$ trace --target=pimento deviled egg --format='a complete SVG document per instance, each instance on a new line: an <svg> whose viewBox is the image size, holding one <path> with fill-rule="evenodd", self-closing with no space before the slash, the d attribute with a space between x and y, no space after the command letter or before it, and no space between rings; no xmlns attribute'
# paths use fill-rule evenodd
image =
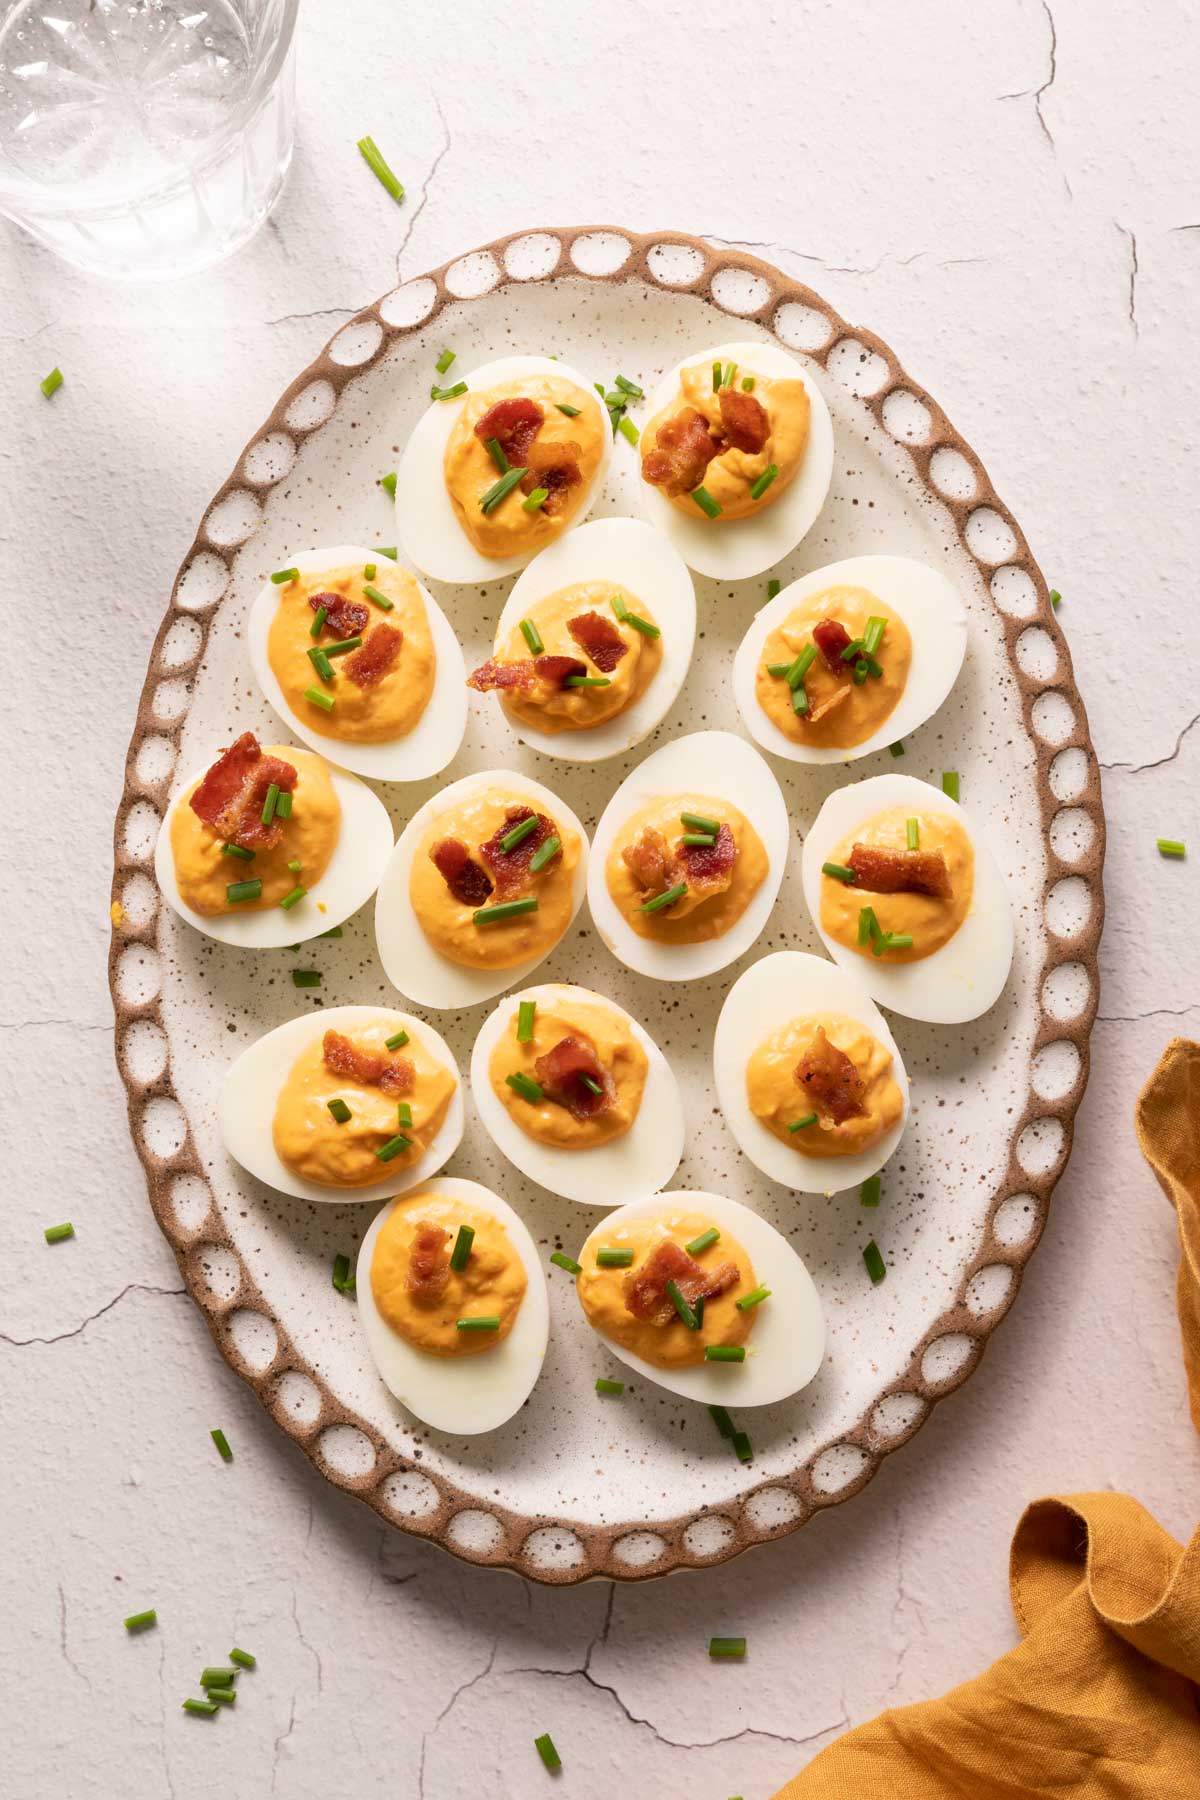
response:
<svg viewBox="0 0 1200 1800"><path fill-rule="evenodd" d="M740 1148L759 1169L788 1188L804 1193L832 1193L861 1184L884 1165L900 1141L909 1112L909 1088L903 1062L890 1030L862 986L837 964L801 952L779 952L763 958L740 976L723 1003L714 1040L714 1071L718 1099L726 1121Z"/></svg>
<svg viewBox="0 0 1200 1800"><path fill-rule="evenodd" d="M640 1024L608 998L582 987L548 983L505 997L482 1027L471 1058L471 1084L477 1112L497 1147L524 1174L560 1196L588 1205L610 1207L625 1193L658 1191L673 1176L684 1147L684 1113L678 1085L664 1055Z"/></svg>
<svg viewBox="0 0 1200 1800"><path fill-rule="evenodd" d="M342 766L375 780L414 781L437 773L456 756L466 725L463 654L443 610L415 578L380 551L345 545L294 554L289 565L273 573L251 608L247 642L255 675L269 704L304 742Z"/></svg>
<svg viewBox="0 0 1200 1800"><path fill-rule="evenodd" d="M662 534L638 519L608 518L584 524L539 554L518 579L499 617L493 655L468 678L468 686L484 694L495 690L503 713L523 741L543 753L572 761L591 761L625 752L655 729L677 698L692 657L696 620L694 589L685 563Z"/></svg>
<svg viewBox="0 0 1200 1800"><path fill-rule="evenodd" d="M598 494L611 452L611 431L607 414L591 382L564 362L540 355L514 355L491 362L440 389L410 436L397 471L395 498L397 536L407 558L428 577L451 582L480 582L514 573L586 516Z"/></svg>

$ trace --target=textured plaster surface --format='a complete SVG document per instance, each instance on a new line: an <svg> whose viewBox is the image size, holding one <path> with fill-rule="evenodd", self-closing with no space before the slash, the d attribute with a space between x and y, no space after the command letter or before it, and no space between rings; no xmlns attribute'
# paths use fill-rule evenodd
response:
<svg viewBox="0 0 1200 1800"><path fill-rule="evenodd" d="M1200 215L1194 193L1200 36L1191 6L1006 0L993 6L614 4L572 12L570 31L527 32L495 7L307 3L299 52L300 143L274 219L233 264L167 291L111 288L74 274L5 228L0 269L0 566L11 619L45 603L71 622L68 659L22 648L4 674L9 888L0 987L4 1187L0 1360L7 1457L0 1493L0 1723L6 1795L168 1797L363 1794L418 1800L550 1792L530 1739L550 1729L567 1763L555 1791L590 1800L624 1791L763 1798L846 1725L947 1688L1015 1641L1004 1576L1008 1538L1023 1505L1038 1493L1110 1486L1133 1491L1178 1535L1194 1525L1200 1451L1187 1420L1171 1297L1175 1259L1172 1218L1136 1154L1129 1121L1135 1093L1170 1035L1200 1030L1194 922L1200 734L1190 651L1196 557L1193 450L1200 375L1185 322L1200 270ZM595 220L695 231L760 251L884 334L982 455L1056 586L1104 773L1110 836L1103 998L1075 1151L1018 1303L978 1372L857 1500L724 1568L641 1587L539 1590L399 1536L321 1480L219 1359L152 1220L125 1125L104 974L110 827L145 657L179 558L209 497L283 386L357 304L465 247L524 225ZM192 1720L177 1710L200 1668L237 1641L259 1653L232 1716ZM352 140L371 130L409 186L399 211L361 168ZM709 1665L704 1643L721 1630L749 1635L746 1666ZM1161 864L1157 834L1196 838L1193 863ZM127 1640L121 1616L152 1604L159 1629ZM41 1228L67 1216L77 1239L48 1249ZM36 382L57 361L67 385L47 404ZM219 1423L236 1449L226 1467L207 1438Z"/></svg>

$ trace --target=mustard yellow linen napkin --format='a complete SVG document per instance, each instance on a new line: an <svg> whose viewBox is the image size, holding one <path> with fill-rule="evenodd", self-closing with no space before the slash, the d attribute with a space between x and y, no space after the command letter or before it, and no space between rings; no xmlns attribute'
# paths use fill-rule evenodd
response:
<svg viewBox="0 0 1200 1800"><path fill-rule="evenodd" d="M1185 1550L1131 1497L1104 1493L1038 1500L1028 1508L1016 1528L1010 1560L1010 1591L1024 1641L981 1675L937 1700L886 1713L831 1745L779 1792L778 1800L1092 1800L1197 1800L1200 1795L1200 1529ZM1142 1150L1177 1212L1182 1251L1177 1297L1193 1419L1200 1430L1200 1045L1178 1038L1167 1048L1138 1102L1136 1124Z"/></svg>

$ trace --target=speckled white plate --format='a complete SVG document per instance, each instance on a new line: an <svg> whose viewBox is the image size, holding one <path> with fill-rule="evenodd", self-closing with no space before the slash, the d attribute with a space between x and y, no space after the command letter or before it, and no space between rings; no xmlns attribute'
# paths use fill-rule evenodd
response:
<svg viewBox="0 0 1200 1800"><path fill-rule="evenodd" d="M365 308L291 386L203 517L154 645L117 822L111 974L131 1123L156 1213L224 1355L329 1479L361 1496L386 1519L466 1557L561 1583L593 1574L638 1577L720 1561L860 1491L881 1462L976 1365L988 1335L1011 1304L1069 1149L1096 1003L1103 825L1095 758L1065 646L1028 547L976 457L878 338L847 326L819 297L756 259L680 237L593 228L524 234L472 253ZM788 868L772 918L748 955L703 984L655 984L614 961L582 913L538 976L608 990L669 1052L684 1089L688 1145L672 1186L722 1191L756 1208L795 1244L820 1289L830 1333L822 1371L800 1396L753 1414L754 1462L739 1464L703 1409L635 1380L619 1402L595 1400L594 1378L615 1370L580 1318L569 1278L551 1267L552 1334L545 1371L527 1406L505 1427L480 1439L452 1438L412 1423L376 1377L349 1301L329 1283L334 1254L355 1255L369 1209L287 1199L243 1174L221 1150L214 1109L227 1063L267 1027L326 1004L392 1002L364 907L339 940L259 954L200 937L159 903L151 874L155 829L180 773L244 727L279 735L246 661L245 620L263 577L301 549L344 540L392 542L392 512L378 482L426 405L436 356L448 344L466 369L517 348L557 354L607 384L619 370L647 389L696 346L771 335L801 357L829 400L836 440L833 487L810 533L776 571L783 582L847 555L884 550L927 559L965 594L971 631L963 677L935 719L908 739L903 771L938 783L944 767L960 771L963 801L985 826L1015 897L1018 952L1007 991L982 1021L951 1028L892 1021L912 1082L913 1122L884 1176L882 1205L866 1218L855 1194L800 1199L754 1171L721 1124L711 1083L712 1034L725 992L744 966L775 949L820 949L799 891L799 841L840 770L773 763L795 827ZM677 705L642 746L609 762L571 767L504 744L512 766L559 789L590 832L617 785L641 757L684 731L740 728L728 675L734 651L766 592L765 582L697 582L697 654ZM588 1227L578 1207L531 1185L498 1154L472 1113L450 1173L483 1181L517 1206L542 1251L577 1248ZM382 789L397 830L440 785L496 763L494 710L473 700L463 751L437 780ZM432 588L471 660L485 657L509 583ZM640 511L636 452L618 439L598 516ZM435 1019L463 1069L490 1001ZM861 1250L873 1234L889 1268L880 1288L866 1280ZM299 963L322 970L320 991L296 991L288 972ZM885 752L857 765L864 776L895 767Z"/></svg>

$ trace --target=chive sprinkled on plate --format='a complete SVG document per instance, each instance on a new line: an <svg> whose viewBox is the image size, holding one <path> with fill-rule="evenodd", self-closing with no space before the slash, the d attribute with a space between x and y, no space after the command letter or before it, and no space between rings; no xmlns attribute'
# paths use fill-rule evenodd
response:
<svg viewBox="0 0 1200 1800"><path fill-rule="evenodd" d="M126 1616L123 1622L127 1632L134 1633L155 1626L157 1622L157 1613L155 1609L149 1609Z"/></svg>
<svg viewBox="0 0 1200 1800"><path fill-rule="evenodd" d="M750 1311L771 1296L772 1290L762 1285L758 1285L747 1293L736 1300L735 1305L738 1310L744 1312Z"/></svg>
<svg viewBox="0 0 1200 1800"><path fill-rule="evenodd" d="M435 366L437 372L444 375L456 358L456 352L446 347L441 353L437 359Z"/></svg>
<svg viewBox="0 0 1200 1800"><path fill-rule="evenodd" d="M684 1247L687 1254L694 1257L706 1250L719 1241L720 1233L716 1227L709 1227L690 1241L686 1243Z"/></svg>
<svg viewBox="0 0 1200 1800"><path fill-rule="evenodd" d="M373 585L368 583L363 586L363 594L370 602L384 611L393 610L393 601Z"/></svg>
<svg viewBox="0 0 1200 1800"><path fill-rule="evenodd" d="M867 1208L874 1208L879 1206L881 1193L881 1176L877 1173L864 1180L860 1189L860 1204Z"/></svg>
<svg viewBox="0 0 1200 1800"><path fill-rule="evenodd" d="M708 1652L712 1659L740 1659L745 1656L747 1639L743 1636L714 1636L709 1639Z"/></svg>
<svg viewBox="0 0 1200 1800"><path fill-rule="evenodd" d="M744 1464L750 1463L753 1459L753 1453L750 1439L747 1433L743 1431L737 1431L733 1434L732 1446L739 1461Z"/></svg>
<svg viewBox="0 0 1200 1800"><path fill-rule="evenodd" d="M632 1265L634 1258L633 1248L599 1247L596 1253L596 1262L598 1267L627 1267Z"/></svg>
<svg viewBox="0 0 1200 1800"><path fill-rule="evenodd" d="M376 546L376 553L394 561L398 559L398 550L396 546Z"/></svg>
<svg viewBox="0 0 1200 1800"><path fill-rule="evenodd" d="M822 863L822 873L842 883L851 884L855 882L857 878L854 870L848 866L830 861Z"/></svg>
<svg viewBox="0 0 1200 1800"><path fill-rule="evenodd" d="M505 834L500 840L500 850L505 853L509 853L536 830L539 822L537 815L532 815L526 819L521 821Z"/></svg>
<svg viewBox="0 0 1200 1800"><path fill-rule="evenodd" d="M405 191L403 185L394 174L375 144L373 138L368 135L357 141L357 149L376 177L397 204L403 200Z"/></svg>
<svg viewBox="0 0 1200 1800"><path fill-rule="evenodd" d="M74 1236L74 1228L72 1223L66 1222L43 1229L46 1243L51 1244L67 1240Z"/></svg>
<svg viewBox="0 0 1200 1800"><path fill-rule="evenodd" d="M528 471L525 467L511 467L481 496L479 504L485 516L495 510L520 482Z"/></svg>
<svg viewBox="0 0 1200 1800"><path fill-rule="evenodd" d="M390 497L394 498L396 493L397 477L396 472L390 472L383 477L379 479L379 485L387 492Z"/></svg>
<svg viewBox="0 0 1200 1800"><path fill-rule="evenodd" d="M277 585L294 582L299 578L299 570L296 566L272 572L270 577L271 582Z"/></svg>
<svg viewBox="0 0 1200 1800"><path fill-rule="evenodd" d="M516 1093L531 1104L539 1103L544 1096L544 1091L539 1083L522 1071L516 1071L506 1077L506 1084Z"/></svg>
<svg viewBox="0 0 1200 1800"><path fill-rule="evenodd" d="M942 775L942 789L944 794L957 802L960 797L960 783L958 771L945 771Z"/></svg>
<svg viewBox="0 0 1200 1800"><path fill-rule="evenodd" d="M735 1428L728 1412L722 1405L709 1404L707 1409L722 1437L727 1440L732 1440L735 1434Z"/></svg>
<svg viewBox="0 0 1200 1800"><path fill-rule="evenodd" d="M898 740L889 747L891 756L896 759L905 755L905 746L902 740Z"/></svg>
<svg viewBox="0 0 1200 1800"><path fill-rule="evenodd" d="M534 1744L545 1767L551 1771L556 1771L562 1767L561 1758L549 1733L544 1733L534 1739Z"/></svg>
<svg viewBox="0 0 1200 1800"><path fill-rule="evenodd" d="M767 595L768 601L773 600L781 591L781 581L777 578L771 578L768 582Z"/></svg>
<svg viewBox="0 0 1200 1800"><path fill-rule="evenodd" d="M222 1460L230 1463L233 1459L233 1453L225 1434L221 1428L212 1428L210 1433L211 1438ZM201 1685L209 1685L203 1681Z"/></svg>
<svg viewBox="0 0 1200 1800"><path fill-rule="evenodd" d="M787 1128L790 1134L794 1134L809 1127L818 1122L818 1113L811 1112L789 1124Z"/></svg>
<svg viewBox="0 0 1200 1800"><path fill-rule="evenodd" d="M248 1669L255 1669L257 1660L254 1654L234 1646L229 1653L229 1660L241 1668Z"/></svg>
<svg viewBox="0 0 1200 1800"><path fill-rule="evenodd" d="M529 513L533 513L541 510L549 496L549 489L539 486L532 491L522 502L522 509Z"/></svg>
<svg viewBox="0 0 1200 1800"><path fill-rule="evenodd" d="M469 1260L476 1231L468 1225L464 1224L459 1227L451 1253L449 1267L457 1273L465 1269Z"/></svg>
<svg viewBox="0 0 1200 1800"><path fill-rule="evenodd" d="M663 893L638 908L641 913L654 913L670 907L686 894L688 885L684 882L678 882Z"/></svg>
<svg viewBox="0 0 1200 1800"><path fill-rule="evenodd" d="M213 1716L219 1711L218 1703L209 1699L202 1700L190 1697L181 1702L182 1710L189 1713L198 1715Z"/></svg>
<svg viewBox="0 0 1200 1800"><path fill-rule="evenodd" d="M632 398L644 398L644 389L636 383L620 374L615 377L615 384L621 391Z"/></svg>
<svg viewBox="0 0 1200 1800"><path fill-rule="evenodd" d="M341 939L344 935L344 929L341 925L329 928L317 934L317 939ZM277 807L277 817L279 816Z"/></svg>
<svg viewBox="0 0 1200 1800"><path fill-rule="evenodd" d="M501 1323L499 1316L495 1315L471 1316L456 1319L456 1329L460 1331L476 1331L485 1332L498 1331Z"/></svg>
<svg viewBox="0 0 1200 1800"><path fill-rule="evenodd" d="M520 629L532 654L536 656L543 653L545 646L537 627L532 620L526 618L520 621Z"/></svg>
<svg viewBox="0 0 1200 1800"><path fill-rule="evenodd" d="M63 385L64 379L60 369L56 365L44 379L39 384L43 397L50 398Z"/></svg>
<svg viewBox="0 0 1200 1800"><path fill-rule="evenodd" d="M1176 840L1160 838L1155 841L1159 854L1167 858L1179 859L1186 857L1186 846L1183 840Z"/></svg>
<svg viewBox="0 0 1200 1800"><path fill-rule="evenodd" d="M473 920L476 926L481 926L497 924L538 909L539 902L536 896L531 896L474 911Z"/></svg>
<svg viewBox="0 0 1200 1800"><path fill-rule="evenodd" d="M353 1293L356 1288L356 1276L352 1270L349 1258L344 1254L340 1253L335 1256L331 1276L331 1285L338 1291L344 1293ZM237 1660L235 1654L231 1651L231 1660Z"/></svg>
<svg viewBox="0 0 1200 1800"><path fill-rule="evenodd" d="M595 1385L596 1394L617 1397L623 1395L626 1386L623 1382L605 1378L597 1378Z"/></svg>
<svg viewBox="0 0 1200 1800"><path fill-rule="evenodd" d="M327 713L331 713L334 708L335 702L334 696L328 694L317 688L310 686L303 691L303 698Z"/></svg>
<svg viewBox="0 0 1200 1800"><path fill-rule="evenodd" d="M335 1121L340 1124L348 1122L352 1115L351 1110L345 1100L338 1096L326 1102L327 1109Z"/></svg>
<svg viewBox="0 0 1200 1800"><path fill-rule="evenodd" d="M771 464L762 473L751 486L750 495L752 500L757 501L763 496L777 478L780 471L777 465Z"/></svg>
<svg viewBox="0 0 1200 1800"><path fill-rule="evenodd" d="M579 1275L582 1271L582 1265L565 1253L556 1251L551 1254L549 1259L552 1263L561 1268L573 1276Z"/></svg>
<svg viewBox="0 0 1200 1800"><path fill-rule="evenodd" d="M314 989L320 987L322 983L322 976L320 971L309 969L297 969L292 971L292 977L293 985L299 989Z"/></svg>
<svg viewBox="0 0 1200 1800"><path fill-rule="evenodd" d="M723 509L702 484L690 492L690 497L701 511L710 519L714 519L721 515Z"/></svg>
<svg viewBox="0 0 1200 1800"><path fill-rule="evenodd" d="M716 1361L734 1363L744 1363L746 1355L746 1351L743 1345L732 1346L711 1344L705 1346L704 1356L706 1361Z"/></svg>
<svg viewBox="0 0 1200 1800"><path fill-rule="evenodd" d="M431 400L436 402L445 401L456 398L469 390L465 381L461 381L446 387L441 387L436 384L431 385L430 394Z"/></svg>
<svg viewBox="0 0 1200 1800"><path fill-rule="evenodd" d="M226 890L227 900L233 904L261 899L263 883L259 877L247 880L227 885Z"/></svg>
<svg viewBox="0 0 1200 1800"><path fill-rule="evenodd" d="M624 415L620 420L618 426L619 433L632 445L636 446L640 439L640 433L637 427L628 416Z"/></svg>
<svg viewBox="0 0 1200 1800"><path fill-rule="evenodd" d="M886 1267L882 1254L873 1238L863 1250L863 1260L868 1274L873 1285L877 1285L883 1281L886 1275Z"/></svg>
<svg viewBox="0 0 1200 1800"><path fill-rule="evenodd" d="M524 1000L519 1003L516 1036L518 1043L527 1043L532 1041L536 1011L536 1002L531 1000Z"/></svg>
<svg viewBox="0 0 1200 1800"><path fill-rule="evenodd" d="M406 1029L402 1029L385 1040L385 1049L394 1050L402 1047L409 1042L409 1035Z"/></svg>

